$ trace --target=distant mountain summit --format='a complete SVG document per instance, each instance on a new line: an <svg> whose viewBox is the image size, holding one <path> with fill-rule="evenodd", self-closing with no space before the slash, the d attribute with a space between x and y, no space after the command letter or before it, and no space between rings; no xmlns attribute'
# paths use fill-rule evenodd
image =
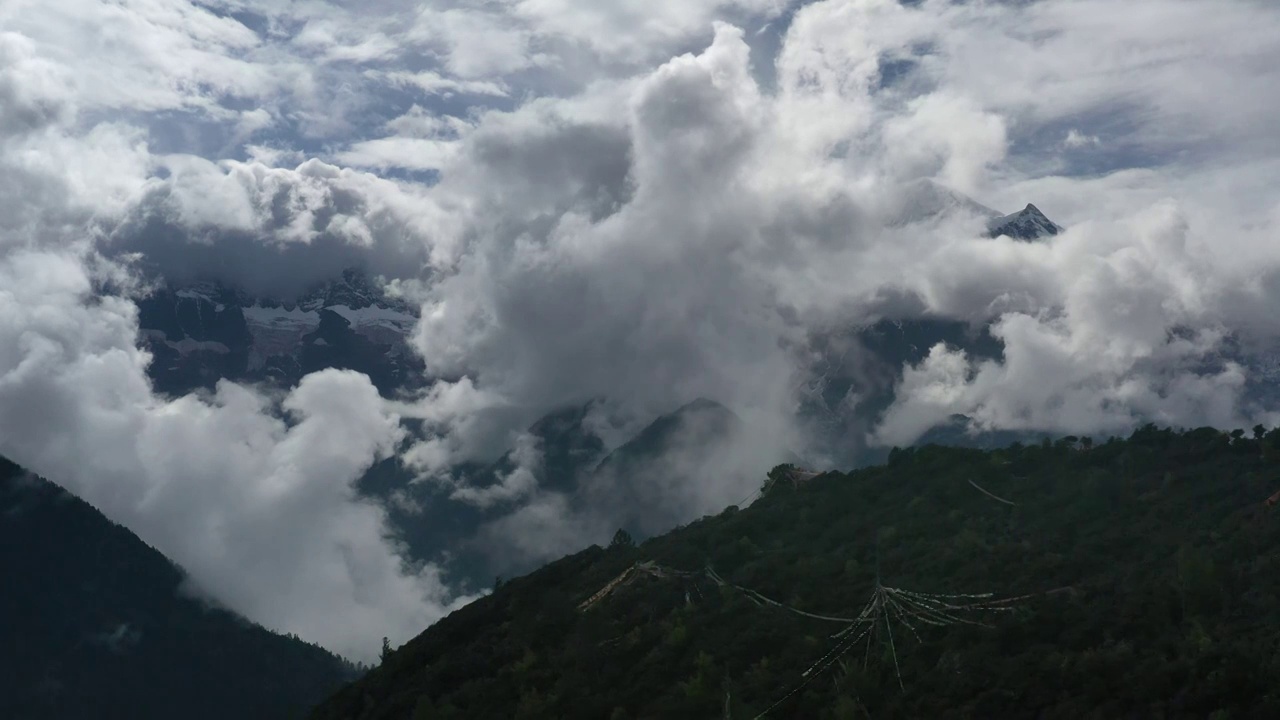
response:
<svg viewBox="0 0 1280 720"><path fill-rule="evenodd" d="M648 536L690 519L690 498L697 496L697 488L709 481L712 474L724 472L724 461L743 431L742 419L725 406L705 398L699 398L669 413L658 417L631 439L610 453L585 480L576 498L585 507L613 507L620 525L642 536Z"/></svg>
<svg viewBox="0 0 1280 720"><path fill-rule="evenodd" d="M1019 212L994 218L988 223L988 235L993 238L1006 236L1016 239L1030 241L1057 235L1064 229L1050 220L1033 204L1029 204Z"/></svg>
<svg viewBox="0 0 1280 720"><path fill-rule="evenodd" d="M540 441L543 459L538 478L541 487L557 490L572 490L581 474L595 467L606 454L604 442L586 427L586 419L593 409L593 402L581 406L565 408L546 415L529 428L529 432Z"/></svg>
<svg viewBox="0 0 1280 720"><path fill-rule="evenodd" d="M658 461L670 454L678 446L709 446L723 441L739 429L740 421L736 414L721 404L706 398L697 398L672 412L656 418L635 437L618 448L602 461L596 472L621 470L627 473L637 472L641 467Z"/></svg>

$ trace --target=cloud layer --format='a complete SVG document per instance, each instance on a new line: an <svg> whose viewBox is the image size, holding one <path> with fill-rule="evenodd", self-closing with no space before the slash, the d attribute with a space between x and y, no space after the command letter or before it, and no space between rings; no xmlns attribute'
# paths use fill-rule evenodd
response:
<svg viewBox="0 0 1280 720"><path fill-rule="evenodd" d="M713 469L688 458L706 487L655 489L693 515L739 499L759 481L739 465L791 450L829 458L798 409L843 336L878 318L944 317L990 326L1004 355L984 360L943 345L900 371L895 403L869 432L871 442L906 444L956 412L985 428L1111 434L1144 422L1233 427L1280 420L1268 393L1280 331L1273 309L1280 298L1280 143L1271 127L1280 99L1280 7L1248 0L1046 0L1034 3L867 0L646 2L340 3L132 0L109 4L65 0L0 8L0 452L75 490L183 564L203 590L254 619L360 656L383 634L403 639L454 601L434 567L404 567L380 509L356 500L350 485L372 462L395 453L425 477L517 447L518 465L496 488L458 487L454 499L512 510L485 532L493 551L550 556L612 531L613 515L586 514L531 481L539 449L522 431L549 410L605 396L632 428L701 395L731 406L746 428ZM160 398L150 389L130 294L148 279L211 277L284 297L354 264L386 277L424 308L413 341L438 381L420 398L388 402L362 377L327 370L279 392L224 384L210 397ZM982 237L982 219L966 209L924 217L937 182L1007 212L1033 201L1067 231L1037 244ZM424 432L404 437L401 418L420 420Z"/></svg>

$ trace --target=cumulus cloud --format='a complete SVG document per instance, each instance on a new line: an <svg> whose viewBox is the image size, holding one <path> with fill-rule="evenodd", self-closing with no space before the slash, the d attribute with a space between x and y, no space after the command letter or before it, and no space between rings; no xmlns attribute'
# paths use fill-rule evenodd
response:
<svg viewBox="0 0 1280 720"><path fill-rule="evenodd" d="M561 118L556 125L522 133L518 147L491 152L495 138L481 129L467 139L470 159L489 161L461 175L458 188L447 171L438 193L466 192L475 175L510 185L529 177L527 166L558 174L556 183L534 187L502 187L488 215L502 223L467 247L457 270L431 287L416 338L423 354L441 373L465 375L496 395L533 410L605 396L644 407L649 414L666 411L695 396L744 398L747 408L787 402L775 388L785 385L790 363L776 343L784 325L769 303L769 288L752 277L751 258L733 256L763 249L749 215L744 217L734 176L752 154L753 125L759 122L758 94L746 68L746 49L737 30L725 26L705 54L678 58L635 87L628 115L612 126ZM517 126L541 119L532 111L521 111L505 121ZM586 143L599 146L594 153L568 155L559 150ZM522 216L556 211L555 222L531 223ZM750 399L737 383L756 379Z"/></svg>
<svg viewBox="0 0 1280 720"><path fill-rule="evenodd" d="M1273 233L1263 206L1214 212L1217 200L1191 190L1196 177L1231 182L1224 168L1180 161L1160 152L1173 139L1202 154L1228 139L1172 79L1175 69L1204 63L1203 48L1218 46L1192 21L1208 4L1180 5L1175 43L1138 20L1165 7L1153 2L1122 10L1100 53L1092 31L1107 11L1089 2L967 5L931 1L912 7L886 2L814 2L795 13L778 59L776 93L760 94L740 35L726 27L703 54L675 59L629 88L629 114L604 116L629 148L628 190L607 215L580 196L514 195L486 216L486 231L465 251L460 270L433 286L418 340L426 358L522 402L581 389L583 397L631 386L708 394L752 405L754 387L790 387L799 358L777 345L803 346L807 332L873 317L885 291L914 295L931 314L993 325L1007 347L987 395L1019 396L1009 388L1032 377L1006 372L1017 363L1049 362L1031 351L1053 337L1073 348L1057 357L1081 375L1057 375L1067 386L1106 397L1107 413L1059 413L1061 391L1044 391L986 423L1058 431L1097 422L1117 429L1147 417L1175 423L1243 423L1258 412L1239 391L1225 394L1232 411L1177 395L1217 352L1213 339L1239 310L1224 299L1236 280L1221 261L1200 272L1218 235L1239 236L1243 216L1265 224L1247 233L1254 239ZM1050 213L1080 227L1054 242L1031 245L981 239L980 224L967 218L885 230L886 215L916 178L928 178L1015 207L1045 190ZM1009 151L1063 124L1079 135L1108 114L1130 118L1130 142L1150 154L1132 158L1140 169L1055 182L1035 171L1051 164L1007 164ZM1222 48L1199 73L1225 73L1250 58L1258 69L1233 87L1271 75L1262 60L1277 51L1260 27L1275 27L1275 13L1236 3L1216 19L1248 37L1248 54ZM708 318L715 330L692 333L689 355L642 321L663 314L667 298ZM893 430L916 389L909 373L879 439L908 440L952 411L980 414L981 400L951 400L911 432ZM527 150L536 146L529 121L563 130L572 120L544 109L489 116L478 128L519 127ZM437 193L446 196L489 170L465 142L456 168L448 165ZM1134 61L1121 51L1132 43L1159 72L1141 87L1101 69ZM608 338L637 327L645 370L633 370ZM1266 150L1269 137L1256 126L1232 141ZM624 302L636 276L644 276L643 302ZM491 180L508 186L523 176L505 165ZM1205 375L1232 388L1239 367ZM677 312L653 327L692 327ZM784 393L765 403L784 413L792 398ZM528 221L525 201L544 209L537 223ZM681 273L694 267L708 297ZM719 297L733 297L732 312L717 315ZM491 218L526 215L501 227ZM1124 386L1113 399L1098 388ZM661 376L666 361L681 369ZM1098 360L1119 353L1111 368ZM608 294L592 291L608 279Z"/></svg>
<svg viewBox="0 0 1280 720"><path fill-rule="evenodd" d="M7 453L85 495L189 567L198 583L250 616L348 650L379 622L404 630L437 614L449 598L431 569L402 568L376 509L350 499L349 481L392 451L421 476L447 480L456 499L506 512L483 531L491 550L538 560L608 535L637 503L654 509L638 525L651 531L738 500L781 452L830 457L799 408L830 372L880 375L853 335L874 320L951 319L987 327L1004 348L993 358L942 343L878 381L897 386L891 406L856 425L873 443L908 443L957 412L979 428L1116 434L1140 422L1231 426L1278 419L1269 381L1280 333L1273 308L1280 295L1280 145L1271 126L1280 104L1280 7L1244 0L1049 0L1033 3L868 0L601 2L530 0L500 4L152 2L82 3L8 3L0 14L0 144L5 320L0 407ZM157 273L176 281L206 275L283 296L354 264L386 277L423 306L413 341L437 381L417 398L385 403L360 377L322 372L276 398L225 383L211 397L159 399L148 389L131 303L89 291L104 271L122 286ZM697 486L635 485L601 475L574 493L537 487L538 443L523 431L546 411L603 397L619 421L589 418L611 448L653 418L699 396L725 403L743 422L721 447L669 454L666 477L699 477ZM945 187L1006 212L1033 202L1067 231L1035 242L985 238L986 209ZM460 462L488 463L514 447L518 462L493 485L473 486L449 473ZM861 390L853 387L834 411L856 410ZM301 603L286 618L267 593ZM333 430L341 416L361 418L350 435ZM101 27L125 40L98 48ZM339 631L321 616L358 617ZM399 418L422 429L402 442ZM195 473L176 454L205 459ZM15 420L36 405L39 423Z"/></svg>
<svg viewBox="0 0 1280 720"><path fill-rule="evenodd" d="M662 54L676 51L693 36L704 35L714 20L752 17L771 18L781 13L787 4L776 0L708 0L704 2L682 2L678 0L622 0L605 5L582 0L521 0L515 4L513 14L527 21L538 34L565 37L589 47L593 52L614 61L647 62L665 59Z"/></svg>
<svg viewBox="0 0 1280 720"><path fill-rule="evenodd" d="M438 228L429 206L419 207L420 189L404 187L370 174L310 159L294 168L271 167L257 161L216 163L185 154L152 159L170 175L164 182L152 182L114 227L105 249L113 253L141 253L147 266L168 280L181 283L197 279L225 280L257 294L288 298L353 266L390 278L419 276L431 260L430 234Z"/></svg>
<svg viewBox="0 0 1280 720"><path fill-rule="evenodd" d="M5 135L16 135L52 124L68 112L72 91L70 79L62 67L37 56L34 42L18 33L6 32L0 35L0 125Z"/></svg>
<svg viewBox="0 0 1280 720"><path fill-rule="evenodd" d="M1262 368L1246 369L1226 341L1232 333L1250 335L1265 346L1274 344L1271 333L1250 328L1251 305L1232 288L1250 283L1249 274L1214 248L1217 228L1229 228L1265 248L1276 230L1273 225L1256 235L1218 215L1198 234L1175 202L1165 200L1120 221L1086 225L1070 230L1039 258L1047 271L1037 294L1028 284L1024 291L1033 301L1028 309L999 312L991 332L1004 342L1004 361L972 362L956 349L936 346L924 362L905 371L898 401L879 430L880 440L888 444L909 442L953 412L972 416L981 427L1076 432L1120 433L1144 420L1179 425L1210 424L1221 427L1246 427L1257 422L1274 423L1276 408L1263 398L1251 397L1245 381ZM1266 250L1268 267L1275 268L1276 253Z"/></svg>
<svg viewBox="0 0 1280 720"><path fill-rule="evenodd" d="M509 93L506 87L499 82L491 81L460 80L446 77L435 71L408 72L404 71L389 71L379 76L393 84L418 88L430 95L459 93L477 95L504 97Z"/></svg>
<svg viewBox="0 0 1280 720"><path fill-rule="evenodd" d="M505 13L456 8L440 9L425 7L419 14L408 36L411 40L432 47L443 56L446 68L458 77L467 79L483 77L501 76L549 61L548 57L535 51L533 32Z"/></svg>
<svg viewBox="0 0 1280 720"><path fill-rule="evenodd" d="M1101 144L1101 139L1095 135L1086 135L1080 132L1078 129L1072 128L1067 134L1062 143L1065 148L1074 149L1091 146L1096 146Z"/></svg>
<svg viewBox="0 0 1280 720"><path fill-rule="evenodd" d="M67 69L74 80L77 99L82 107L142 111L194 108L217 113L219 95L261 97L290 79L246 58L259 44L259 38L241 23L191 3L132 1L106 4L84 0L50 3L15 1L0 8L0 25L39 44L43 57Z"/></svg>

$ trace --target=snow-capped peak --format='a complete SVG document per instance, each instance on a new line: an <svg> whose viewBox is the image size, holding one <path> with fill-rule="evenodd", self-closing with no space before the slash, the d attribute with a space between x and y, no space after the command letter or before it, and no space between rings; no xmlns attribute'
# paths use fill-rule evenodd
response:
<svg viewBox="0 0 1280 720"><path fill-rule="evenodd" d="M1056 235L1063 231L1063 228L1052 222L1034 204L1028 204L1023 210L1012 214L994 218L988 223L988 233L990 237L1007 236L1016 239L1029 241Z"/></svg>
<svg viewBox="0 0 1280 720"><path fill-rule="evenodd" d="M376 343L392 346L401 344L417 322L417 309L400 299L387 296L378 283L358 270L352 269L302 295L291 298L256 297L237 288L210 281L200 281L170 288L177 305L171 311L160 315L173 315L173 323L191 325L181 332L160 320L162 327L150 328L179 336L184 334L202 338L215 333L214 326L236 324L234 319L218 319L218 314L231 307L241 315L255 356L291 355L302 343L302 337L320 327L322 313L328 311L341 317L354 332Z"/></svg>

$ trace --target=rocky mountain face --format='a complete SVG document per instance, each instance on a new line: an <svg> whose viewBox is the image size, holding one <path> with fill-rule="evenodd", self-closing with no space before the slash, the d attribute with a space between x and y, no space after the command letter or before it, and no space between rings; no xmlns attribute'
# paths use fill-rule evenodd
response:
<svg viewBox="0 0 1280 720"><path fill-rule="evenodd" d="M530 434L539 439L543 462L537 472L540 487L556 491L573 491L577 485L576 479L595 468L605 456L607 449L602 439L587 427L587 419L593 408L593 402L577 407L568 407L548 414L529 428ZM507 467L511 467L512 461L509 456L505 458Z"/></svg>
<svg viewBox="0 0 1280 720"><path fill-rule="evenodd" d="M355 669L321 648L265 630L232 613L209 606L184 590L184 574L172 562L86 503L0 457L0 574L6 587L20 590L0 593L0 717L15 720L127 718L141 720L254 718L269 719L297 717L355 674Z"/></svg>
<svg viewBox="0 0 1280 720"><path fill-rule="evenodd" d="M1019 240L1032 241L1057 235L1064 229L1050 220L1033 204L1029 204L1019 212L994 218L988 223L988 233L990 237L1007 236Z"/></svg>
<svg viewBox="0 0 1280 720"><path fill-rule="evenodd" d="M389 395L422 382L424 367L406 341L417 319L417 308L386 293L361 273L351 269L339 278L297 298L285 300L254 297L232 287L215 283L201 283L179 287L162 287L139 302L141 341L154 357L149 373L160 391L176 394L213 386L219 379L264 382L289 388L308 373L329 367L355 370L367 374L382 393Z"/></svg>

